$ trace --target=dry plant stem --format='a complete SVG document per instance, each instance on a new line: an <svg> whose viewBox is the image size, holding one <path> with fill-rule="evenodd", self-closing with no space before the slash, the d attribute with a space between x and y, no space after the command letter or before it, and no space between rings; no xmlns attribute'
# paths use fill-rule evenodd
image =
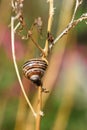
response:
<svg viewBox="0 0 87 130"><path fill-rule="evenodd" d="M17 16L16 20L17 19L21 22L18 23L14 29L16 31L19 26L22 25L25 30L27 31L27 27L23 18L22 14L23 4L24 0L19 0L15 1L15 5L13 0L12 1L12 7L15 12L16 12ZM35 41L32 36L31 37L31 31L27 32L30 33L29 36L28 34L26 38L24 37L26 36L22 37L22 39L28 39L30 37L33 42L36 46L42 53L44 56L44 51L36 41L35 43ZM19 17L22 16L22 18Z"/></svg>
<svg viewBox="0 0 87 130"><path fill-rule="evenodd" d="M27 37L23 39L28 39L29 37L32 41L41 52L44 56L45 54L45 53L43 49L41 47L34 39L32 36L31 30L30 32L29 30ZM25 27L26 31L28 30L26 29Z"/></svg>
<svg viewBox="0 0 87 130"><path fill-rule="evenodd" d="M67 27L66 27L64 31L63 29L63 32L54 40L53 44L54 44L60 40L58 39L60 39L66 34L73 28L80 22L87 19L87 14L83 14L81 17L76 20L74 20L74 21L69 23Z"/></svg>
<svg viewBox="0 0 87 130"><path fill-rule="evenodd" d="M14 27L14 22L16 18L17 17L11 17L11 41L12 49L12 53L13 61L15 69L19 83L24 96L32 112L35 117L36 117L36 114L27 96L25 92L24 87L21 80L18 68L16 61L15 50L15 45L14 44L15 40Z"/></svg>
<svg viewBox="0 0 87 130"><path fill-rule="evenodd" d="M52 25L53 17L54 11L53 4L53 0L49 0L48 3L49 1L49 15L48 22L47 33L50 33ZM47 39L45 44L44 53L45 51L45 56L49 55L48 54L48 47L49 47L48 43L48 39Z"/></svg>
<svg viewBox="0 0 87 130"><path fill-rule="evenodd" d="M29 36L38 49L40 50L43 55L45 55L44 51L39 45L33 38L30 34Z"/></svg>
<svg viewBox="0 0 87 130"><path fill-rule="evenodd" d="M53 0L49 0L49 13L48 26L47 31L50 32L51 30L53 18L54 11L53 4Z"/></svg>
<svg viewBox="0 0 87 130"><path fill-rule="evenodd" d="M19 22L14 29L14 32L17 30L20 25L20 22Z"/></svg>
<svg viewBox="0 0 87 130"><path fill-rule="evenodd" d="M54 40L53 45L57 42L60 40L58 39L60 39L66 34L80 22L87 19L87 13L83 14L81 17L76 20L75 21L75 16L79 6L82 4L83 0L78 1L80 0L76 0L76 2L74 12L72 18L70 22L65 29L64 29L60 35L58 35L58 37Z"/></svg>
<svg viewBox="0 0 87 130"><path fill-rule="evenodd" d="M40 124L41 120L41 111L42 99L42 87L40 85L38 88L38 100L37 111L36 124L36 130L40 130L40 126L41 122Z"/></svg>
<svg viewBox="0 0 87 130"><path fill-rule="evenodd" d="M74 21L75 17L77 11L79 6L82 4L83 0L79 1L80 0L76 0L76 2L74 12L72 18L71 23Z"/></svg>

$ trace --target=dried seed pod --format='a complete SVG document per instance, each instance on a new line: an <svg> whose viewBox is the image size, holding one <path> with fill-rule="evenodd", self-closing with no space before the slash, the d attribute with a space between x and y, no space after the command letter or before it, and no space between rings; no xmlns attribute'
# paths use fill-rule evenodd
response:
<svg viewBox="0 0 87 130"><path fill-rule="evenodd" d="M43 77L48 65L47 66L47 62L45 60L38 58L34 58L36 59L32 59L24 63L23 68L23 72L26 78L30 79L30 80L38 86L42 85L41 78Z"/></svg>

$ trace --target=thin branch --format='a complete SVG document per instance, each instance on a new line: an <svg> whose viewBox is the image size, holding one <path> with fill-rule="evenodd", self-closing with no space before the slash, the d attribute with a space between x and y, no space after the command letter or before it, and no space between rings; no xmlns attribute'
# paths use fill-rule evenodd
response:
<svg viewBox="0 0 87 130"><path fill-rule="evenodd" d="M45 54L45 52L44 51L37 42L33 39L31 31L28 31L28 36L26 37L30 37L30 38L36 46L41 52L44 56Z"/></svg>
<svg viewBox="0 0 87 130"><path fill-rule="evenodd" d="M53 41L53 46L56 42L60 41L58 40L60 39L66 34L73 28L80 22L84 20L87 20L87 13L85 14L84 14L79 18L77 20L73 20L75 21L69 23L68 25L58 37Z"/></svg>
<svg viewBox="0 0 87 130"><path fill-rule="evenodd" d="M27 37L23 36L22 39L26 39L27 40L30 36L30 38L36 46L41 52L44 56L45 55L44 51L39 44L35 41L31 35L32 32L29 30L29 31L27 29L27 27L24 21L22 12L23 6L23 4L24 0L18 0L20 1L16 0L14 3L13 1L13 0L12 1L12 7L15 12L15 13L17 16L16 20L17 18L19 21L19 22L16 26L14 30L16 30L21 24L22 26L26 31L28 31L28 32L28 33ZM39 27L42 25L42 20L41 22L40 16L37 20L37 23Z"/></svg>
<svg viewBox="0 0 87 130"><path fill-rule="evenodd" d="M49 15L48 22L47 33L50 33L52 25L53 17L54 13L53 0L49 0L46 2L49 2ZM45 55L46 57L48 55L48 51L49 45L48 44L48 40L47 38L44 49Z"/></svg>
<svg viewBox="0 0 87 130"><path fill-rule="evenodd" d="M72 23L74 21L76 13L80 5L82 4L83 0L78 1L80 0L76 0L75 8L74 11L71 21Z"/></svg>
<svg viewBox="0 0 87 130"><path fill-rule="evenodd" d="M14 22L16 18L17 17L12 17L11 20L11 44L12 48L11 46L12 50L12 53L13 61L15 69L19 83L24 96L32 112L35 117L36 117L36 114L28 98L24 89L24 87L21 80L18 68L16 60L15 51L15 47L14 43L15 39L14 28Z"/></svg>
<svg viewBox="0 0 87 130"><path fill-rule="evenodd" d="M72 18L70 22L67 26L60 34L60 36L59 34L55 40L54 40L52 45L49 46L51 49L55 43L59 41L59 39L60 39L66 34L80 22L87 19L87 13L86 13L82 15L81 16L81 17L76 20L75 21L75 17L78 7L82 4L83 0L76 0L76 2L74 12Z"/></svg>
<svg viewBox="0 0 87 130"><path fill-rule="evenodd" d="M15 32L17 30L20 25L20 22L15 26L14 31Z"/></svg>

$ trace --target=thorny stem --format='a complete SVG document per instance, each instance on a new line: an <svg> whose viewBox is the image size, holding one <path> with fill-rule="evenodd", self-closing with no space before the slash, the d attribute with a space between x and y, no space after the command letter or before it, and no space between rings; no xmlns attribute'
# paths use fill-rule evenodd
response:
<svg viewBox="0 0 87 130"><path fill-rule="evenodd" d="M41 122L40 124L41 120L41 115L42 117L41 111L42 99L42 87L40 85L38 88L38 101L37 108L37 112L36 125L36 130L40 130L40 126Z"/></svg>
<svg viewBox="0 0 87 130"><path fill-rule="evenodd" d="M53 0L49 0L46 2L49 2L49 17L48 22L47 33L50 33L52 25L53 18L54 12L53 4ZM45 54L46 58L48 55L48 51L49 47L48 43L48 39L47 38L44 49Z"/></svg>
<svg viewBox="0 0 87 130"><path fill-rule="evenodd" d="M11 46L12 50L12 53L13 61L15 69L19 83L24 96L32 112L35 117L36 117L36 114L28 98L24 89L24 87L21 80L18 68L16 61L15 50L15 45L14 44L15 40L14 27L14 22L16 17L12 17L11 20L11 44L12 48Z"/></svg>

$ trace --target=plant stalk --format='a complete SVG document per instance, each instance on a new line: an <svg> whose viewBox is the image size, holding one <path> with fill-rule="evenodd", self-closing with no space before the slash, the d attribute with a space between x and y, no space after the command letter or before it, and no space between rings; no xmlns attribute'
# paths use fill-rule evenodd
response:
<svg viewBox="0 0 87 130"><path fill-rule="evenodd" d="M20 86L26 101L27 101L28 104L35 118L36 118L36 113L33 108L31 104L29 99L28 98L24 89L24 88L20 75L17 64L16 60L15 49L15 37L14 24L16 17L11 17L11 44L12 54L13 62L16 73Z"/></svg>
<svg viewBox="0 0 87 130"><path fill-rule="evenodd" d="M42 100L42 87L40 85L38 88L38 98L37 111L36 124L36 130L40 130L41 118L41 112Z"/></svg>
<svg viewBox="0 0 87 130"><path fill-rule="evenodd" d="M48 1L49 3L49 15L48 22L47 33L50 33L52 25L54 12L53 1L54 0L50 0ZM44 50L45 54L45 57L49 56L48 55L49 46L48 39L46 39Z"/></svg>

